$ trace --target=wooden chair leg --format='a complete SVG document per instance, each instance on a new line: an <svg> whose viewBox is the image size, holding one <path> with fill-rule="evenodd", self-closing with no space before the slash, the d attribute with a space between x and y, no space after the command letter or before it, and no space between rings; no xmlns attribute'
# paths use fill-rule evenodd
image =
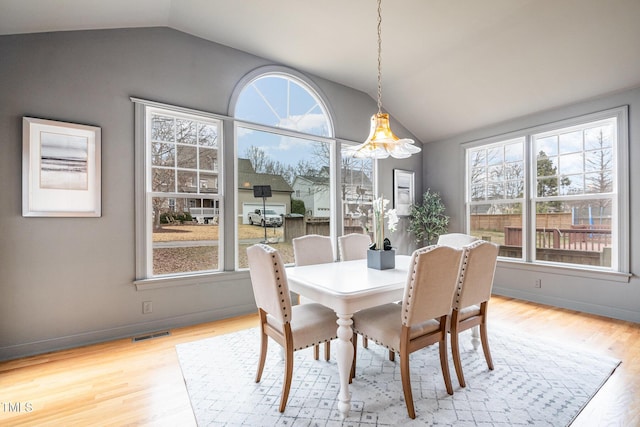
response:
<svg viewBox="0 0 640 427"><path fill-rule="evenodd" d="M257 371L256 375L255 382L260 382L264 367L266 358L268 342L268 336L264 332L263 326L262 319L261 320L261 340L260 353ZM262 318L264 312L260 312L261 318ZM265 316L265 323L266 321L266 314Z"/></svg>
<svg viewBox="0 0 640 427"><path fill-rule="evenodd" d="M356 361L357 351L357 334L354 332L351 339L353 347L354 352L353 353L353 357L350 375L349 383L351 384L353 379L355 378Z"/></svg>
<svg viewBox="0 0 640 427"><path fill-rule="evenodd" d="M315 345L314 346L314 358L315 360L319 360L319 345L317 344Z"/></svg>
<svg viewBox="0 0 640 427"><path fill-rule="evenodd" d="M454 363L454 366L460 387L466 387L466 385L463 373L461 362L459 346L458 325L457 321L458 313L455 309L452 316L451 325L451 329L450 333L451 339L452 354Z"/></svg>
<svg viewBox="0 0 640 427"><path fill-rule="evenodd" d="M413 419L416 417L411 387L409 360L409 353L408 349L409 339L408 328L403 326L403 333L401 337L400 352L399 356L400 360L401 377L405 401L409 417ZM405 327L407 331L404 331Z"/></svg>
<svg viewBox="0 0 640 427"><path fill-rule="evenodd" d="M480 325L480 329L481 341L483 350L488 367L492 371L494 367L491 355L488 341L487 322L487 317L488 301L484 301L481 305L481 315L482 317Z"/></svg>
<svg viewBox="0 0 640 427"><path fill-rule="evenodd" d="M441 326L442 324L441 333L441 338L439 342L439 348L441 367L446 388L448 394L451 395L453 394L453 390L450 375L449 367L448 363L447 346L447 333L445 325L447 320L441 320Z"/></svg>
<svg viewBox="0 0 640 427"><path fill-rule="evenodd" d="M363 336L362 343L363 348L368 348L368 338L367 338Z"/></svg>
<svg viewBox="0 0 640 427"><path fill-rule="evenodd" d="M325 351L325 360L328 361L330 360L330 341L326 341L324 345Z"/></svg>
<svg viewBox="0 0 640 427"><path fill-rule="evenodd" d="M489 370L494 370L494 367L490 351L488 340L488 334L487 329L486 320L481 323L480 328L481 341L484 354Z"/></svg>
<svg viewBox="0 0 640 427"><path fill-rule="evenodd" d="M290 327L288 323L285 328L285 367L284 378L281 401L280 403L279 410L280 412L284 412L288 398L289 393L292 380L293 364L293 352L294 354L293 346L293 342Z"/></svg>

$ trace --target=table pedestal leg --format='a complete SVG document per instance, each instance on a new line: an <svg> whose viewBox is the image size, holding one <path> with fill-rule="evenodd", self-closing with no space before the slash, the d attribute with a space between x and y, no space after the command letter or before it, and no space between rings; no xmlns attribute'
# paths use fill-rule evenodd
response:
<svg viewBox="0 0 640 427"><path fill-rule="evenodd" d="M480 339L479 326L474 326L472 329L471 336L472 336L471 340L474 350L477 350L480 344Z"/></svg>
<svg viewBox="0 0 640 427"><path fill-rule="evenodd" d="M352 314L338 314L337 325L338 323L337 334L338 338L337 345L337 363L340 380L340 386L338 408L344 419L348 416L351 406L350 402L351 398L349 390L349 380L354 353L353 346L350 340L353 334L351 326L352 324Z"/></svg>

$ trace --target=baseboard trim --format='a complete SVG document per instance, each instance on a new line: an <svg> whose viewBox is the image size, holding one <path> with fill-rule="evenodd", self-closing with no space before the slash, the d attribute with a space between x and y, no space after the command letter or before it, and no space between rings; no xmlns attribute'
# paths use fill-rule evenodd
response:
<svg viewBox="0 0 640 427"><path fill-rule="evenodd" d="M160 330L165 330L198 324L253 313L256 309L253 303L215 310L210 310L146 322L137 323L132 325L86 332L78 334L4 347L0 348L0 361L10 360L55 351L119 339L127 338Z"/></svg>
<svg viewBox="0 0 640 427"><path fill-rule="evenodd" d="M640 323L640 312L599 305L545 295L536 294L519 290L504 287L494 286L492 290L494 294L522 300L563 308L574 310L582 312L636 323Z"/></svg>

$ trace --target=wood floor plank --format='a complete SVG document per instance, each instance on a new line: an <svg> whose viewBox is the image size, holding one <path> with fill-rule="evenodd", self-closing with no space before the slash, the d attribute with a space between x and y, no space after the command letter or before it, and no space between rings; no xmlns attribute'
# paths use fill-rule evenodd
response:
<svg viewBox="0 0 640 427"><path fill-rule="evenodd" d="M0 363L0 425L24 426L93 425L118 426L128 425L171 426L196 426L175 350L175 345L256 326L258 322L257 314L171 330L171 335L138 342L125 339L4 362ZM574 422L573 426L640 426L640 325L502 297L494 296L490 303L489 325L505 325L535 336L540 336L592 352L621 359L622 363Z"/></svg>

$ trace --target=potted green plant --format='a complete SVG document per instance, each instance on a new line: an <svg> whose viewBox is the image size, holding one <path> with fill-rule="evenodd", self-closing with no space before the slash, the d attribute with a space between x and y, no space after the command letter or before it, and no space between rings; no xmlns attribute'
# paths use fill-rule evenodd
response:
<svg viewBox="0 0 640 427"><path fill-rule="evenodd" d="M427 189L423 196L421 205L415 204L411 206L410 210L408 230L415 236L417 244L421 246L426 245L434 244L439 236L447 232L449 221L449 216L445 215L445 207L443 202L439 193Z"/></svg>

